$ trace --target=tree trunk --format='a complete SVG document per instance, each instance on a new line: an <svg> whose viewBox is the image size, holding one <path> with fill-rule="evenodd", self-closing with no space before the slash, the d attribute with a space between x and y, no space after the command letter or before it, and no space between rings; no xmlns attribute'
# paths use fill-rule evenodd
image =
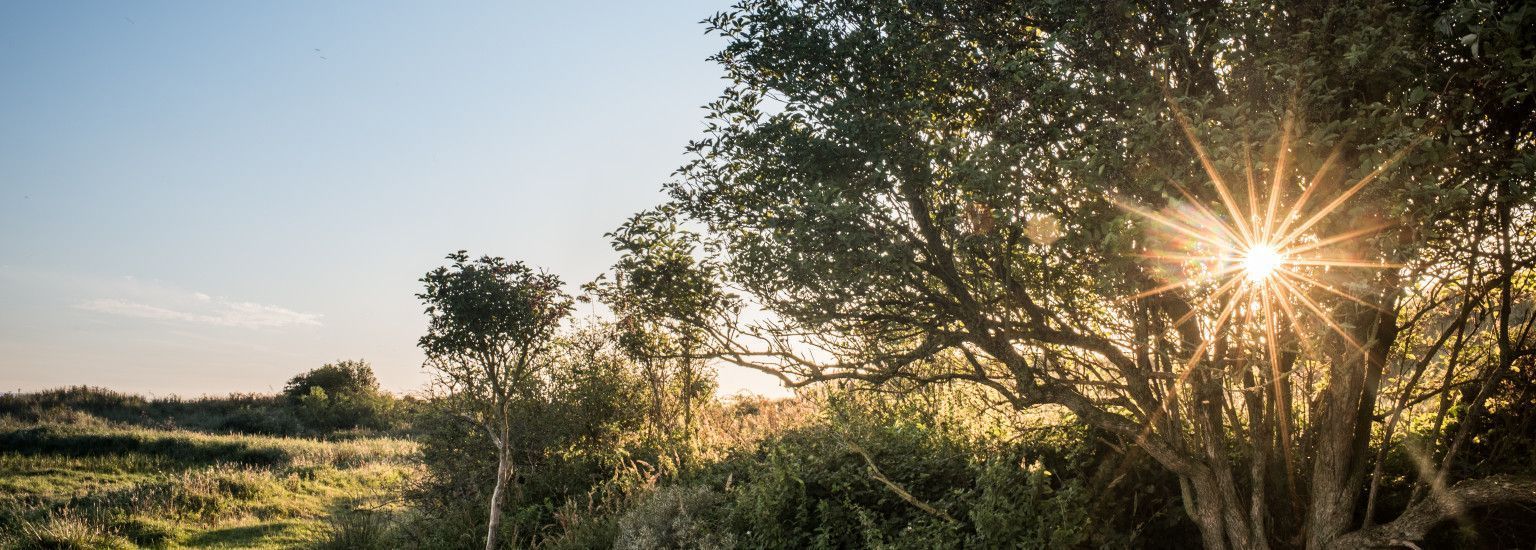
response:
<svg viewBox="0 0 1536 550"><path fill-rule="evenodd" d="M1207 550L1223 550L1227 548L1227 527L1224 521L1224 515L1215 493L1214 484L1208 479L1198 481L1181 478L1181 488L1185 507L1199 529L1202 537L1203 547Z"/></svg>
<svg viewBox="0 0 1536 550"><path fill-rule="evenodd" d="M506 448L499 448L495 483L489 506L489 518L485 549L492 550L497 549L497 536L500 528L503 502L506 486L511 476L510 454Z"/></svg>
<svg viewBox="0 0 1536 550"><path fill-rule="evenodd" d="M1362 348L1349 351L1353 357L1338 357L1330 367L1328 382L1317 421L1310 503L1306 525L1306 549L1321 550L1347 532L1355 522L1356 506L1361 497L1374 406L1385 361L1396 339L1396 324L1392 314L1376 310L1367 310L1355 318L1355 339ZM1383 291L1379 295L1385 297L1383 309L1393 311L1396 293Z"/></svg>

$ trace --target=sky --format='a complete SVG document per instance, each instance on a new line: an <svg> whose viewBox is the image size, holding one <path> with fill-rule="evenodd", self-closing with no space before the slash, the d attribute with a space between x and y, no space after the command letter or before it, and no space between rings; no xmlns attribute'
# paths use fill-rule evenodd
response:
<svg viewBox="0 0 1536 550"><path fill-rule="evenodd" d="M657 2L98 2L3 2L0 10L0 392L84 384L146 394L187 396L274 391L293 375L337 359L367 359L386 389L416 391L427 381L415 343L425 329L418 279L456 249L520 260L562 276L572 293L607 269L616 257L604 236L631 214L663 201L661 186L684 161L683 146L702 132L703 106L723 89L720 69L706 59L724 44L698 24L729 1ZM783 394L769 376L737 368L721 368L721 393Z"/></svg>

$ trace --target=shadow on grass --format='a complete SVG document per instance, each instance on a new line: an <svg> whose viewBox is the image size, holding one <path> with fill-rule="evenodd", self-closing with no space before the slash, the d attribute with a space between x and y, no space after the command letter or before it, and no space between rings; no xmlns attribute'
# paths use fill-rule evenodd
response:
<svg viewBox="0 0 1536 550"><path fill-rule="evenodd" d="M145 434L131 431L111 432L88 432L44 426L30 428L0 433L0 447L11 453L26 455L41 455L46 454L79 457L93 457L119 455L131 453L159 456L169 460L185 463L233 462L253 466L274 466L288 464L293 458L291 454L280 448L262 445L252 445L242 441L221 440L177 435Z"/></svg>
<svg viewBox="0 0 1536 550"><path fill-rule="evenodd" d="M181 542L186 546L198 548L260 548L289 547L309 540L312 530L309 526L296 520L285 520L267 523L216 528L194 534Z"/></svg>

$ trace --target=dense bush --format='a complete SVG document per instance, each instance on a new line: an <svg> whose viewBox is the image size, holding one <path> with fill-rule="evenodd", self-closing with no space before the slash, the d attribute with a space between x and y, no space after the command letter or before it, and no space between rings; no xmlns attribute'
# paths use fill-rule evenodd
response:
<svg viewBox="0 0 1536 550"><path fill-rule="evenodd" d="M315 387L331 395L354 394L379 394L379 386L371 367L365 361L351 360L340 360L295 376L289 380L282 393L290 399L297 400L310 395Z"/></svg>
<svg viewBox="0 0 1536 550"><path fill-rule="evenodd" d="M724 529L723 509L728 503L726 495L705 486L691 485L675 485L661 488L641 499L623 515L618 525L618 533L613 547L617 550L637 550L681 548L705 550L722 550L736 547L734 535Z"/></svg>
<svg viewBox="0 0 1536 550"><path fill-rule="evenodd" d="M1102 528L1089 530L1088 525L1101 524L1082 481L1056 475L1024 444L977 437L911 416L868 418L849 425L849 418L831 419L772 438L745 455L733 457L719 465L727 476L732 504L730 525L746 548L845 548L854 547L921 548L1002 547L1047 548L1125 545L1130 534ZM931 510L908 500L901 491Z"/></svg>
<svg viewBox="0 0 1536 550"><path fill-rule="evenodd" d="M299 421L312 431L326 431L358 428L385 429L394 400L380 390L371 367L364 361L342 360L299 374L288 381L283 392Z"/></svg>
<svg viewBox="0 0 1536 550"><path fill-rule="evenodd" d="M387 550L399 547L399 541L395 540L389 519L385 514L369 510L346 510L338 513L330 519L324 538L315 546L316 550Z"/></svg>
<svg viewBox="0 0 1536 550"><path fill-rule="evenodd" d="M178 397L147 398L89 386L77 386L28 393L0 394L0 415L24 422L62 421L73 423L89 418L148 427L177 428L215 432L235 432L274 435L287 435L298 428L276 395L234 394L221 397L184 398Z"/></svg>

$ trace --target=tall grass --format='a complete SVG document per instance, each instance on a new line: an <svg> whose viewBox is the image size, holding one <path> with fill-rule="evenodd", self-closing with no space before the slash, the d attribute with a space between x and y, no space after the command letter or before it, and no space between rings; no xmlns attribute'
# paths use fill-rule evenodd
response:
<svg viewBox="0 0 1536 550"><path fill-rule="evenodd" d="M171 429L119 425L84 413L30 419L0 414L0 548L95 548L229 545L243 547L266 547L308 544L324 537L330 516L338 510L389 502L412 473L416 444L400 439L377 437L332 441L304 438L202 433Z"/></svg>
<svg viewBox="0 0 1536 550"><path fill-rule="evenodd" d="M407 440L388 438L374 438L333 441L299 438L241 435L225 435L173 430L141 428L116 428L98 425L64 424L51 423L31 425L0 421L0 448L14 454L77 457L136 455L162 457L173 461L190 463L227 462L258 466L318 466L353 467L375 462L405 463L416 448Z"/></svg>
<svg viewBox="0 0 1536 550"><path fill-rule="evenodd" d="M26 422L68 421L73 423L84 416L116 423L152 427L192 429L206 431L245 431L240 429L245 417L271 416L281 402L280 396L256 394L234 394L218 397L183 398L178 396L148 398L89 386L76 386L34 392L0 394L0 416L7 416Z"/></svg>
<svg viewBox="0 0 1536 550"><path fill-rule="evenodd" d="M367 428L336 430L333 425L319 422L314 410L302 407L280 395L256 394L236 394L190 398L174 396L148 398L89 386L75 386L27 393L0 393L0 417L29 424L60 423L65 424L104 423L163 429L175 429L214 433L291 436L296 435L320 436L329 439L340 439L403 434L408 428L409 410L419 402L409 397L399 398L383 393L371 397L383 412L371 418Z"/></svg>

